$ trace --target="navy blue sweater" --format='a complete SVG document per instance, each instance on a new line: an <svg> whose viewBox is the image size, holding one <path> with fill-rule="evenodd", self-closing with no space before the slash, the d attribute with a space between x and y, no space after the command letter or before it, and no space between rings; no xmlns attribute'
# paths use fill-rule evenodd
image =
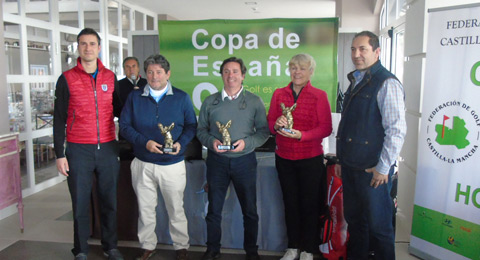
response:
<svg viewBox="0 0 480 260"><path fill-rule="evenodd" d="M142 161L163 165L170 165L184 160L184 153L188 143L192 140L196 133L197 122L196 117L191 100L187 93L174 87L168 82L168 89L166 94L157 102L149 93L150 88L148 84L143 90L135 90L130 93L124 105L119 122L120 130L121 135L133 145L135 157ZM176 155L151 153L146 149L146 145L149 140L153 140L158 143L164 145L165 142L157 123L161 123L165 126L169 126L173 121L175 125L171 132L174 144L177 141L181 146L181 151Z"/></svg>

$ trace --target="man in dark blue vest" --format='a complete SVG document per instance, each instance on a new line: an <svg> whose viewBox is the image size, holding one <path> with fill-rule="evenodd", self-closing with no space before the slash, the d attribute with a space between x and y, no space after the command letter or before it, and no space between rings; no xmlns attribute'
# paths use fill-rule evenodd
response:
<svg viewBox="0 0 480 260"><path fill-rule="evenodd" d="M406 132L404 94L403 87L396 77L382 66L379 60L380 50L378 37L370 32L364 31L355 35L352 42L351 55L356 70L348 74L350 85L345 94L342 117L338 130L337 141L337 155L339 162L335 169L337 176L342 177L344 188L344 212L350 235L348 246L348 259L367 259L370 245L375 252L375 259L395 260L395 239L392 221L392 201L390 197L391 177L394 171L395 162L401 150ZM369 245L370 241L374 244Z"/></svg>

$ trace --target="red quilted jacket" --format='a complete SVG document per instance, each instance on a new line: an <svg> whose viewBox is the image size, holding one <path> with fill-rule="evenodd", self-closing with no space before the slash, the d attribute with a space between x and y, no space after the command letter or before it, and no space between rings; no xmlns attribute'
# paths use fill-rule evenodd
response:
<svg viewBox="0 0 480 260"><path fill-rule="evenodd" d="M302 90L297 100L297 107L292 113L294 120L293 128L302 132L302 136L301 140L287 138L277 134L276 137L276 154L282 158L290 160L308 159L323 154L322 140L332 132L332 126L331 111L326 92L322 90L313 87L309 81ZM271 100L270 106L267 118L271 133L276 134L274 127L276 119L283 114L280 104L284 103L286 107L291 107L294 103L294 98L290 86L291 83L285 87L275 90Z"/></svg>
<svg viewBox="0 0 480 260"><path fill-rule="evenodd" d="M113 72L104 67L100 60L97 60L98 68L98 72L96 76L96 81L90 74L86 72L82 66L79 58L77 61L77 66L63 73L67 81L70 95L67 120L66 133L67 142L86 144L95 144L109 142L115 139L115 131L113 109L112 104L115 80L115 76Z"/></svg>

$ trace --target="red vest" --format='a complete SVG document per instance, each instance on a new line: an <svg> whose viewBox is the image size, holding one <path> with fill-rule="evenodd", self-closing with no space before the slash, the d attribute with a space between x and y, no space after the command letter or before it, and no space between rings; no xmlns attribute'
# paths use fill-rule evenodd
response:
<svg viewBox="0 0 480 260"><path fill-rule="evenodd" d="M100 60L97 59L98 72L96 76L96 83L94 78L84 70L79 57L77 60L77 66L63 73L67 82L70 95L69 100L66 130L66 138L68 142L84 144L96 144L108 142L116 139L115 130L113 110L113 96L115 80L115 76L113 72L104 67Z"/></svg>

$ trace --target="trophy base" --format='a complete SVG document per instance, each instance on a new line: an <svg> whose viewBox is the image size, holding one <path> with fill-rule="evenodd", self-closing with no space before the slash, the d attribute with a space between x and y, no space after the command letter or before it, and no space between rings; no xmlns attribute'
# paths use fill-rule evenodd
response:
<svg viewBox="0 0 480 260"><path fill-rule="evenodd" d="M287 132L291 134L295 134L295 132L290 129L286 128L281 128L279 129L285 132Z"/></svg>
<svg viewBox="0 0 480 260"><path fill-rule="evenodd" d="M167 148L165 147L161 149L163 153L172 153L176 152L176 148L172 147L173 148Z"/></svg>
<svg viewBox="0 0 480 260"><path fill-rule="evenodd" d="M217 148L219 150L234 150L236 147L233 145L218 145Z"/></svg>

